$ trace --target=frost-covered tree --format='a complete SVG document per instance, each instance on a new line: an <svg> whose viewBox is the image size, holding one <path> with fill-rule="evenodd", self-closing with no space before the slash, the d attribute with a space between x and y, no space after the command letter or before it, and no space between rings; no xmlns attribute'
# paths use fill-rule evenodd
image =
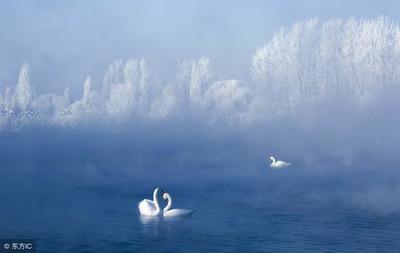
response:
<svg viewBox="0 0 400 253"><path fill-rule="evenodd" d="M122 83L122 77L123 73L122 72L122 68L123 64L121 60L120 60L113 62L105 72L103 80L102 97L102 103L105 104L108 100L110 96L110 92L111 88L113 85Z"/></svg>
<svg viewBox="0 0 400 253"><path fill-rule="evenodd" d="M102 102L108 115L122 119L137 116L151 116L153 97L161 92L157 82L155 78L153 78L144 59L137 60L133 59L127 61L125 64L121 61L117 61L110 65L109 69L106 72L104 78L102 94Z"/></svg>
<svg viewBox="0 0 400 253"><path fill-rule="evenodd" d="M196 61L192 60L187 61L183 61L179 64L178 75L178 81L182 82L181 83L182 95L188 98L190 104L197 104L201 103L204 93L209 86L212 75L210 64L210 59L203 57Z"/></svg>
<svg viewBox="0 0 400 253"><path fill-rule="evenodd" d="M30 104L32 100L32 91L30 86L29 65L27 64L23 64L21 68L19 76L17 85L15 91L15 101L17 106L22 110L26 110Z"/></svg>
<svg viewBox="0 0 400 253"><path fill-rule="evenodd" d="M4 98L4 109L8 111L8 110L12 109L12 88L10 87L6 87Z"/></svg>
<svg viewBox="0 0 400 253"><path fill-rule="evenodd" d="M84 106L89 106L89 104L91 93L91 82L92 84L91 77L89 76L85 79L83 87L83 91L82 102Z"/></svg>
<svg viewBox="0 0 400 253"><path fill-rule="evenodd" d="M399 89L400 79L400 64L399 60L400 36L398 25L383 17L373 19L356 20L352 18L345 20L337 19L320 22L315 19L299 22L289 28L283 28L270 39L263 47L259 48L253 57L252 70L253 77L257 80L261 94L267 98L269 107L286 111L297 107L311 104L319 100L345 98L361 103L380 93Z"/></svg>
<svg viewBox="0 0 400 253"><path fill-rule="evenodd" d="M321 22L316 19L297 22L291 27L283 28L276 32L263 46L258 49L252 59L252 82L246 82L235 80L221 80L214 77L209 59L205 57L194 60L179 61L177 73L172 79L165 82L159 80L144 59L119 60L112 63L104 73L102 88L98 93L89 76L84 82L82 96L74 100L66 87L63 95L45 94L35 98L33 89L30 85L28 64L23 64L21 69L16 87L8 87L0 98L0 129L13 128L35 124L63 126L78 126L93 120L112 123L129 120L162 119L179 117L187 119L198 119L203 122L216 123L226 122L233 125L248 124L256 121L273 119L277 116L305 116L301 112L310 115L327 105L341 109L344 105L361 107L388 95L397 99L400 95L400 26L384 17L371 19L334 19Z"/></svg>

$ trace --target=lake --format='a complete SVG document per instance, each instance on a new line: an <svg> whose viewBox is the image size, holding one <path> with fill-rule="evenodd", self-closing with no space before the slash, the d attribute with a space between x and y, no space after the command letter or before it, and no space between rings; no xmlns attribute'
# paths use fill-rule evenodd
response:
<svg viewBox="0 0 400 253"><path fill-rule="evenodd" d="M1 170L0 238L25 238L37 240L37 252L325 252L397 252L400 247L400 214L398 200L397 178L386 174L365 173L359 170L343 173L316 173L303 168L290 167L285 170L272 170L265 166L235 176L223 177L230 169L219 171L219 176L213 177L207 169L187 172L187 176L175 177L170 169L160 172L162 176L151 179L152 171L131 168L129 173L122 173L116 167L112 173L99 170L86 164L74 164L73 168L46 166L37 166L6 167ZM139 201L145 198L152 198L152 192L157 185L170 193L174 200L174 207L197 210L192 217L178 218L148 218L140 216L137 207ZM167 204L160 198L161 206Z"/></svg>

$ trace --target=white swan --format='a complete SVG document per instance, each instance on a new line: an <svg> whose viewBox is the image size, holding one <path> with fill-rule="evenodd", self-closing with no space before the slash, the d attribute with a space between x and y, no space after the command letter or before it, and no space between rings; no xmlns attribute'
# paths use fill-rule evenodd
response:
<svg viewBox="0 0 400 253"><path fill-rule="evenodd" d="M272 162L270 166L272 168L282 168L287 167L291 165L291 163L289 163L282 161L278 160L277 162L276 159L272 156L269 158L273 161Z"/></svg>
<svg viewBox="0 0 400 253"><path fill-rule="evenodd" d="M164 199L168 199L168 203L166 207L163 210L163 216L167 217L186 216L190 216L192 213L193 215L194 210L182 209L174 209L170 210L172 206L172 199L169 193L164 193L163 196Z"/></svg>
<svg viewBox="0 0 400 253"><path fill-rule="evenodd" d="M158 188L156 188L153 193L153 201L149 200L150 199L145 199L140 202L138 206L139 210L141 215L152 216L156 216L161 214L161 209L160 209L157 197L158 193L161 190Z"/></svg>

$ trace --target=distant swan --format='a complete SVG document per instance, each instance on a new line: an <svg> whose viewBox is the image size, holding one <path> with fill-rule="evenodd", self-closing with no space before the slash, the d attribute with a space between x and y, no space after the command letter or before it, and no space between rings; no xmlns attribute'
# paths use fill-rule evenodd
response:
<svg viewBox="0 0 400 253"><path fill-rule="evenodd" d="M276 159L272 156L269 158L273 161L272 162L270 166L272 168L282 168L287 167L292 164L290 163L289 163L282 161L278 160L277 162Z"/></svg>
<svg viewBox="0 0 400 253"><path fill-rule="evenodd" d="M164 193L163 196L164 199L168 199L168 203L166 207L163 210L163 216L169 217L186 216L190 216L192 213L193 215L194 210L182 209L174 209L170 210L172 206L172 199L169 193Z"/></svg>
<svg viewBox="0 0 400 253"><path fill-rule="evenodd" d="M150 199L145 199L140 202L138 206L141 215L151 216L155 216L160 215L161 211L161 209L160 209L157 197L158 193L161 190L158 188L156 188L153 193L153 201L149 200Z"/></svg>

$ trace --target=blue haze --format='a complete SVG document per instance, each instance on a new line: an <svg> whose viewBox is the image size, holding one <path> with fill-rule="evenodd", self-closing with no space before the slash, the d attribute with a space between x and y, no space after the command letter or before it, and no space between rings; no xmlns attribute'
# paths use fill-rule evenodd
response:
<svg viewBox="0 0 400 253"><path fill-rule="evenodd" d="M400 245L400 177L398 152L400 145L398 109L400 93L400 34L397 1L284 1L171 1L1 1L0 6L0 95L0 238L37 238L39 252L280 252L397 252ZM155 186L171 193L177 208L197 209L189 219L145 219L138 214L137 205L140 200L150 197ZM284 170L271 170L267 158L271 155L292 162L292 166Z"/></svg>

